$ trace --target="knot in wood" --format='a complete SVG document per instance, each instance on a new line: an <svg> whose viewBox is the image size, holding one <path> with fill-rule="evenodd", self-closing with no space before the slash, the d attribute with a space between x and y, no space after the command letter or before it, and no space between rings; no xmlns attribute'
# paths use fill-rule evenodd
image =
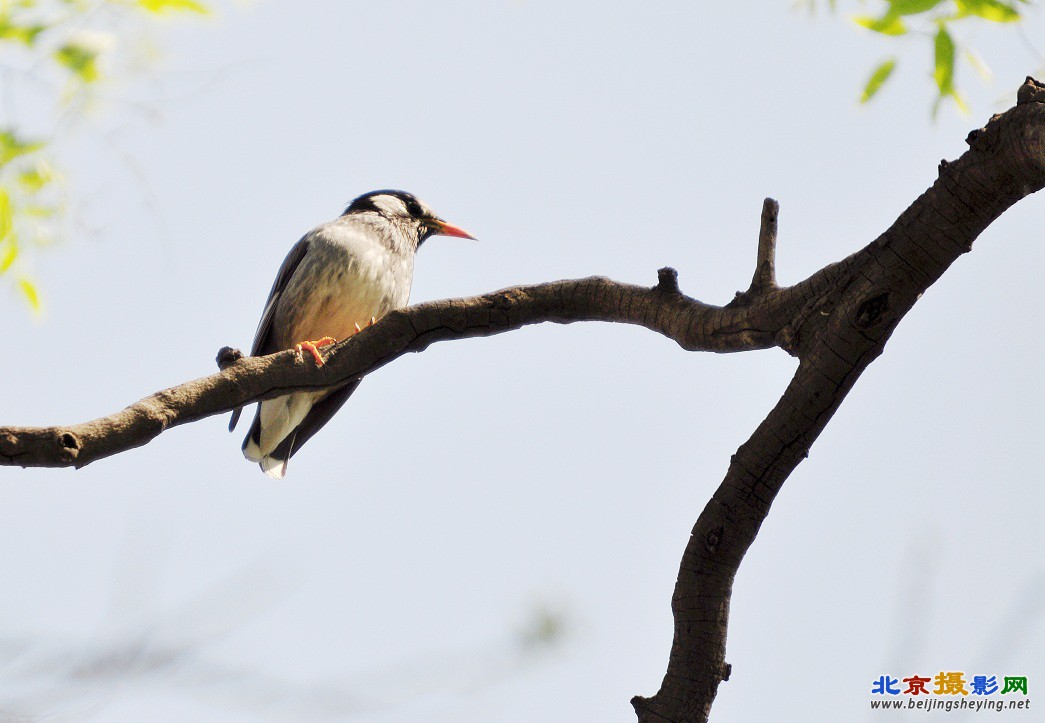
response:
<svg viewBox="0 0 1045 723"><path fill-rule="evenodd" d="M512 306L512 296L507 292L498 292L490 297L490 305L493 310L509 310Z"/></svg>
<svg viewBox="0 0 1045 723"><path fill-rule="evenodd" d="M855 324L862 329L867 329L879 323L882 319L889 307L889 294L886 292L866 300L861 304L856 313Z"/></svg>
<svg viewBox="0 0 1045 723"><path fill-rule="evenodd" d="M68 432L64 432L57 434L57 441L61 448L60 453L65 460L72 460L76 459L82 446L80 440L74 435Z"/></svg>
<svg viewBox="0 0 1045 723"><path fill-rule="evenodd" d="M721 540L725 528L719 525L708 532L705 537L705 547L710 552L714 552Z"/></svg>

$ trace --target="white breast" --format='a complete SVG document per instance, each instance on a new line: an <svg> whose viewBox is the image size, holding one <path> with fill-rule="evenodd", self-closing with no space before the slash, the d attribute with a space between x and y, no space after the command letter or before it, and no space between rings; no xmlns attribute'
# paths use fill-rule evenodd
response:
<svg viewBox="0 0 1045 723"><path fill-rule="evenodd" d="M355 325L366 326L372 318L380 318L391 310L408 304L413 268L413 252L398 253L384 243L377 242L362 229L350 226L329 225L316 230L308 252L295 272L279 303L273 329L283 348L290 348L299 342L329 336L341 340L355 333Z"/></svg>

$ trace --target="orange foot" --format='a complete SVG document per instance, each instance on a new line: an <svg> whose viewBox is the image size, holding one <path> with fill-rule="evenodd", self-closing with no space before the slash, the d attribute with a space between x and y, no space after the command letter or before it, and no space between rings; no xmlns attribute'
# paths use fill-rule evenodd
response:
<svg viewBox="0 0 1045 723"><path fill-rule="evenodd" d="M319 348L336 343L337 340L333 337L325 336L318 340L314 341L304 341L294 346L299 359L303 360L303 351L307 350L311 353L317 366L323 366L324 362L319 352Z"/></svg>

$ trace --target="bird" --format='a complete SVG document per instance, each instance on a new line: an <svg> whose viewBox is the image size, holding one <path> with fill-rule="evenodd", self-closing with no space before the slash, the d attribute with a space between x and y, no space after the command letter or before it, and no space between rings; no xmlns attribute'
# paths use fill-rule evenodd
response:
<svg viewBox="0 0 1045 723"><path fill-rule="evenodd" d="M260 356L295 348L300 356L307 350L318 366L324 364L318 348L343 340L395 309L408 305L416 251L429 238L436 235L475 239L470 233L441 219L428 205L406 191L385 189L369 192L353 200L340 216L307 232L290 250L277 273L253 341L251 356ZM260 402L242 446L244 457L257 463L270 478L283 479L290 458L341 408L362 380L356 379L334 389L298 392ZM234 431L243 407L234 410L228 429Z"/></svg>

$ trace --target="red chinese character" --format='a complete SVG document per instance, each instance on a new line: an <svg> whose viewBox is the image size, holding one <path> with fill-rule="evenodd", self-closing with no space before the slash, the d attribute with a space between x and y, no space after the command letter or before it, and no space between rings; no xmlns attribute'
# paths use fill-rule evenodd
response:
<svg viewBox="0 0 1045 723"><path fill-rule="evenodd" d="M908 688L902 692L905 694L910 694L914 695L923 694L929 694L929 692L925 686L930 682L930 678L926 677L920 677L916 675L911 677L903 679L903 682L908 684Z"/></svg>

